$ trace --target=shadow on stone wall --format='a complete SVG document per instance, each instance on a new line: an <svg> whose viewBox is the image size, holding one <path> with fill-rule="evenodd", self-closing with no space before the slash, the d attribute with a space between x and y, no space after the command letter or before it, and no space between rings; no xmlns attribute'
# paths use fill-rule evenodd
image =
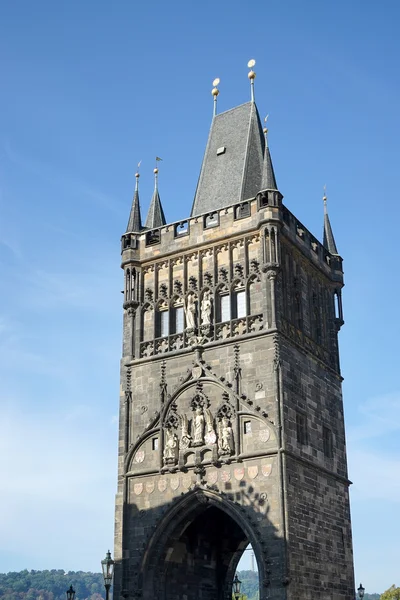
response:
<svg viewBox="0 0 400 600"><path fill-rule="evenodd" d="M191 484L189 489L168 502L162 502L163 494L150 477L148 484L144 483L142 491L136 487L136 493L140 498L137 503L126 504L124 512L123 535L123 560L115 565L114 599L118 600L122 597L151 600L232 600L232 584L238 563L247 545L251 543L259 568L260 600L282 600L286 598L287 579L285 542L279 535L269 516L271 509L267 495L256 491L255 487L244 480L232 482L228 481L218 485L207 485L198 475L198 482ZM147 508L152 494L156 494L158 498L151 497L152 504L159 499L160 503L157 507ZM170 474L159 480L170 484Z"/></svg>

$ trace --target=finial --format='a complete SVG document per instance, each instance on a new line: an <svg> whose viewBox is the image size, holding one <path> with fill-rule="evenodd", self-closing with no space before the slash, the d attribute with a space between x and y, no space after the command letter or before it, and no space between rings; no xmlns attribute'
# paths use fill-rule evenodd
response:
<svg viewBox="0 0 400 600"><path fill-rule="evenodd" d="M255 71L251 69L255 66L256 62L254 59L250 59L252 60L249 60L247 65L250 70L248 74L248 77L251 83L251 101L254 102L254 82L256 75Z"/></svg>
<svg viewBox="0 0 400 600"><path fill-rule="evenodd" d="M139 172L140 166L142 163L141 159L140 161L139 159L138 166L137 170L135 174L136 180L135 191L137 191L139 186L139 180L140 174Z"/></svg>
<svg viewBox="0 0 400 600"><path fill-rule="evenodd" d="M323 188L324 190L323 200L324 204L324 211L326 214L327 210L327 202L326 187L326 183Z"/></svg>
<svg viewBox="0 0 400 600"><path fill-rule="evenodd" d="M213 80L213 88L211 92L213 96L214 100L214 104L213 115L214 117L216 115L217 103L217 98L219 94L218 86L220 82L220 80L221 79L217 78Z"/></svg>
<svg viewBox="0 0 400 600"><path fill-rule="evenodd" d="M265 137L265 141L267 148L268 146L268 128L266 126L268 119L269 115L268 113L264 119L265 127L264 125L263 132Z"/></svg>

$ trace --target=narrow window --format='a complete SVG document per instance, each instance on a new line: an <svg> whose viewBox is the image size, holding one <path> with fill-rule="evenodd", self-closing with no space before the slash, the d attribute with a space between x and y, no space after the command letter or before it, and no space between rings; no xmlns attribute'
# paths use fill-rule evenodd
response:
<svg viewBox="0 0 400 600"><path fill-rule="evenodd" d="M154 451L158 450L159 446L159 442L158 438L153 438L152 441L152 450Z"/></svg>
<svg viewBox="0 0 400 600"><path fill-rule="evenodd" d="M252 431L251 426L251 421L245 421L244 424L244 434L251 434Z"/></svg>
<svg viewBox="0 0 400 600"><path fill-rule="evenodd" d="M182 306L176 306L173 311L173 321L172 325L173 333L182 333L184 329L184 311Z"/></svg>
<svg viewBox="0 0 400 600"><path fill-rule="evenodd" d="M328 458L332 458L333 456L333 437L331 429L325 426L323 426L323 447L324 455Z"/></svg>
<svg viewBox="0 0 400 600"><path fill-rule="evenodd" d="M246 294L244 290L240 290L235 293L235 318L242 318L246 316Z"/></svg>
<svg viewBox="0 0 400 600"><path fill-rule="evenodd" d="M229 321L231 317L230 316L230 296L228 295L222 295L224 296L220 296L220 322L222 322Z"/></svg>
<svg viewBox="0 0 400 600"><path fill-rule="evenodd" d="M301 413L297 413L296 416L296 424L297 440L299 444L306 445L307 443L307 418L305 414Z"/></svg>

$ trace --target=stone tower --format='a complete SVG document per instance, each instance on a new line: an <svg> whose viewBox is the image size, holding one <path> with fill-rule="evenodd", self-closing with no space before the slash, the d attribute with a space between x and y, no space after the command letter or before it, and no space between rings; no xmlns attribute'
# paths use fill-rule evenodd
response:
<svg viewBox="0 0 400 600"><path fill-rule="evenodd" d="M340 292L343 285L342 260L337 251L325 204L323 244L284 205L277 185L267 141L254 99L247 103L214 116L190 218L166 225L155 172L155 188L145 227L141 223L138 177L127 230L122 237L122 267L124 271L124 314L121 383L118 488L116 506L114 598L140 598L144 600L231 600L233 576L244 548L251 542L257 560L261 600L354 599L354 587L346 451L337 336L343 321Z"/></svg>

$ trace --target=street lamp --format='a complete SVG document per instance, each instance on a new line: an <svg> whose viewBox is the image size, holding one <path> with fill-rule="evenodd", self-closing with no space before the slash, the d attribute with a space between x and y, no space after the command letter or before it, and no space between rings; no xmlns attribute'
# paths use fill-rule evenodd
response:
<svg viewBox="0 0 400 600"><path fill-rule="evenodd" d="M360 585L357 591L358 591L358 597L361 599L363 599L365 591L365 589L360 582Z"/></svg>
<svg viewBox="0 0 400 600"><path fill-rule="evenodd" d="M75 595L76 593L72 585L70 585L70 587L66 592L67 600L73 600L75 599Z"/></svg>
<svg viewBox="0 0 400 600"><path fill-rule="evenodd" d="M239 579L237 574L236 572L233 582L233 592L236 599L236 600L240 600L239 599L241 595L241 583L242 583Z"/></svg>
<svg viewBox="0 0 400 600"><path fill-rule="evenodd" d="M109 592L112 582L114 567L114 561L112 560L110 551L107 551L105 559L101 560L104 581L104 585L106 590L106 600L109 600Z"/></svg>

